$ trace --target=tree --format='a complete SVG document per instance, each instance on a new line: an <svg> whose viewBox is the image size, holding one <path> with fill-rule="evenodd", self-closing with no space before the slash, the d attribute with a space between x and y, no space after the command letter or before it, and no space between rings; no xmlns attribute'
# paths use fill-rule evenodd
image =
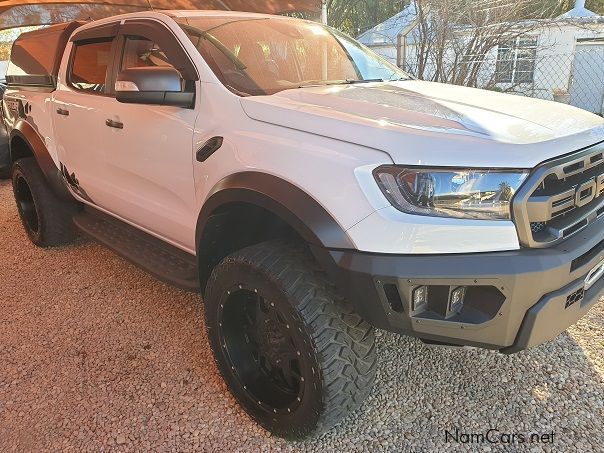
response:
<svg viewBox="0 0 604 453"><path fill-rule="evenodd" d="M528 34L540 26L540 22L532 19L551 18L559 2L523 0L417 0L419 21L414 37L415 44L414 66L413 71L416 76L423 79L469 86L478 86L487 55L504 43L508 43ZM488 88L496 84L496 71L491 71L491 79L482 84Z"/></svg>
<svg viewBox="0 0 604 453"><path fill-rule="evenodd" d="M572 9L575 3L575 0L550 0L542 3L553 3L557 4L553 14L558 15L562 14ZM604 15L604 0L586 0L586 8L589 9L598 14Z"/></svg>
<svg viewBox="0 0 604 453"><path fill-rule="evenodd" d="M354 36L355 36L396 14L409 4L409 0L326 0L330 25Z"/></svg>

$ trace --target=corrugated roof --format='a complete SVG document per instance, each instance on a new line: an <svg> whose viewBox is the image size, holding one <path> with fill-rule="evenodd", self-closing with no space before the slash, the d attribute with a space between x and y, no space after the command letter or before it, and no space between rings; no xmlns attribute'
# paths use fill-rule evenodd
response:
<svg viewBox="0 0 604 453"><path fill-rule="evenodd" d="M47 25L74 20L91 18L95 19L128 12L153 9L158 10L170 10L174 9L191 10L229 10L275 14L299 11L319 13L321 5L320 0L101 0L0 0L0 30L4 29L37 25Z"/></svg>

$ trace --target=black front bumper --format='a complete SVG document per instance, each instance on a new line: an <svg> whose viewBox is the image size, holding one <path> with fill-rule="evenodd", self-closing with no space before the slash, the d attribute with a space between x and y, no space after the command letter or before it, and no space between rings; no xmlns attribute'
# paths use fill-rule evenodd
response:
<svg viewBox="0 0 604 453"><path fill-rule="evenodd" d="M559 245L544 249L525 249L507 252L443 255L383 255L352 251L321 250L313 248L314 253L344 296L353 303L360 315L375 327L440 343L483 347L508 353L515 352L540 344L553 338L580 319L597 302L604 292L604 278L597 280L587 291L583 290L587 275L604 260L604 217ZM419 286L429 286L433 294L439 294L437 302L430 302L429 309L412 310L412 292ZM451 288L467 287L465 304L459 312L448 311L446 307Z"/></svg>

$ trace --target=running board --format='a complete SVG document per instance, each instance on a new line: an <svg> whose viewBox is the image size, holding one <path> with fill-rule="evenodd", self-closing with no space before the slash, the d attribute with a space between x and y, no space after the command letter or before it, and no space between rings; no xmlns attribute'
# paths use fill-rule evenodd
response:
<svg viewBox="0 0 604 453"><path fill-rule="evenodd" d="M87 235L106 246L122 257L158 278L159 280L187 291L200 292L200 288L196 257L121 221L91 208L86 208L85 210L75 215L73 221L77 228Z"/></svg>

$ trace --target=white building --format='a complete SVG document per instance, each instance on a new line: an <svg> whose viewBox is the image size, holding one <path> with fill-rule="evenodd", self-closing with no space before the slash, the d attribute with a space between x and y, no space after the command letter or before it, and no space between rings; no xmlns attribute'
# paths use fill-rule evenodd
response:
<svg viewBox="0 0 604 453"><path fill-rule="evenodd" d="M558 93L557 99L568 100L569 94L571 104L596 113L604 114L604 18L586 9L584 0L578 0L572 10L553 20L538 22L536 28L533 21L526 35L501 45L486 56L480 72L478 86L498 89L545 99L554 99L554 92ZM413 72L416 41L418 39L415 2L411 2L409 6L396 15L359 36L359 40L392 62ZM465 33L464 27L459 27L459 33ZM430 74L429 68L424 74Z"/></svg>

